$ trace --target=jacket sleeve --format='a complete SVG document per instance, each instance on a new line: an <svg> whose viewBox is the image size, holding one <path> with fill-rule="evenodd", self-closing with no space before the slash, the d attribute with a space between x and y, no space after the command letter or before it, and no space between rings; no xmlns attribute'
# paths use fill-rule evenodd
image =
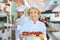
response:
<svg viewBox="0 0 60 40"><path fill-rule="evenodd" d="M17 31L19 31L19 34L22 34L23 30L23 27L19 25L17 27Z"/></svg>
<svg viewBox="0 0 60 40"><path fill-rule="evenodd" d="M42 32L43 32L45 36L44 35L44 40L48 40L46 38L46 27L44 23L42 25Z"/></svg>
<svg viewBox="0 0 60 40"><path fill-rule="evenodd" d="M46 35L46 27L44 23L42 23L42 27L40 28L42 28L42 32Z"/></svg>

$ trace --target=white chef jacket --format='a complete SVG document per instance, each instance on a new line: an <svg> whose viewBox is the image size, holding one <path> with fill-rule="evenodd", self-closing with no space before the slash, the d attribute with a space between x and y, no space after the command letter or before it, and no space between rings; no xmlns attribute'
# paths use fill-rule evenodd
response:
<svg viewBox="0 0 60 40"><path fill-rule="evenodd" d="M25 23L22 27L16 29L20 30L20 34L22 34L22 32L43 32L46 35L46 27L45 27L45 24L39 21L36 21L36 24L34 24L34 22L31 20L29 22ZM26 40L29 40L29 39L26 39ZM31 39L30 40L31 40Z"/></svg>
<svg viewBox="0 0 60 40"><path fill-rule="evenodd" d="M28 17L27 17L24 15L22 15L19 19L15 20L17 21L17 27L18 28L21 26L22 28L23 24L24 24L29 21ZM19 34L19 30L17 29L16 31L16 40L18 39Z"/></svg>
<svg viewBox="0 0 60 40"><path fill-rule="evenodd" d="M29 18L24 15L23 15L18 19L17 20L17 25L23 26L24 23L25 25L26 21L27 23L29 19L27 19Z"/></svg>

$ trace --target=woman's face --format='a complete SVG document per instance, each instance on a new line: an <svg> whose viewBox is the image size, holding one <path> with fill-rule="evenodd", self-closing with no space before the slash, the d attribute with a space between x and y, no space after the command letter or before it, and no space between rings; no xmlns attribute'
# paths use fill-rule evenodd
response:
<svg viewBox="0 0 60 40"><path fill-rule="evenodd" d="M39 15L38 14L38 10L34 9L30 9L30 14L29 15L32 20L35 21L37 20Z"/></svg>

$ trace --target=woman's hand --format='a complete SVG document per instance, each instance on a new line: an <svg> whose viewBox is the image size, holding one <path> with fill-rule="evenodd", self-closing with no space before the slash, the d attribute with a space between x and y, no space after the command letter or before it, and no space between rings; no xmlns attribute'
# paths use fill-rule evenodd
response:
<svg viewBox="0 0 60 40"><path fill-rule="evenodd" d="M39 35L41 40L44 40L44 34L40 34L42 35Z"/></svg>
<svg viewBox="0 0 60 40"><path fill-rule="evenodd" d="M24 37L21 33L19 36L19 39L22 40L23 40L23 36Z"/></svg>

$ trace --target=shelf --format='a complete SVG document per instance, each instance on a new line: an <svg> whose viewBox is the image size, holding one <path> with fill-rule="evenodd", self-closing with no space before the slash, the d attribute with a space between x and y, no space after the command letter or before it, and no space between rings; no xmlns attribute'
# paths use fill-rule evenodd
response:
<svg viewBox="0 0 60 40"><path fill-rule="evenodd" d="M4 27L0 27L0 30L5 29L7 29L7 26L2 26ZM10 28L9 26L8 28Z"/></svg>
<svg viewBox="0 0 60 40"><path fill-rule="evenodd" d="M53 35L59 40L60 40L60 36L59 38L60 35L60 32L52 32Z"/></svg>
<svg viewBox="0 0 60 40"><path fill-rule="evenodd" d="M42 12L42 14L54 14L58 12L56 12Z"/></svg>
<svg viewBox="0 0 60 40"><path fill-rule="evenodd" d="M51 23L60 23L60 21L48 21Z"/></svg>
<svg viewBox="0 0 60 40"><path fill-rule="evenodd" d="M0 27L0 31L2 29L7 29L7 27L5 25L4 27Z"/></svg>
<svg viewBox="0 0 60 40"><path fill-rule="evenodd" d="M4 17L8 15L1 13L0 12L0 17Z"/></svg>
<svg viewBox="0 0 60 40"><path fill-rule="evenodd" d="M5 23L4 22L4 26L12 26L14 24L7 23L9 24Z"/></svg>

